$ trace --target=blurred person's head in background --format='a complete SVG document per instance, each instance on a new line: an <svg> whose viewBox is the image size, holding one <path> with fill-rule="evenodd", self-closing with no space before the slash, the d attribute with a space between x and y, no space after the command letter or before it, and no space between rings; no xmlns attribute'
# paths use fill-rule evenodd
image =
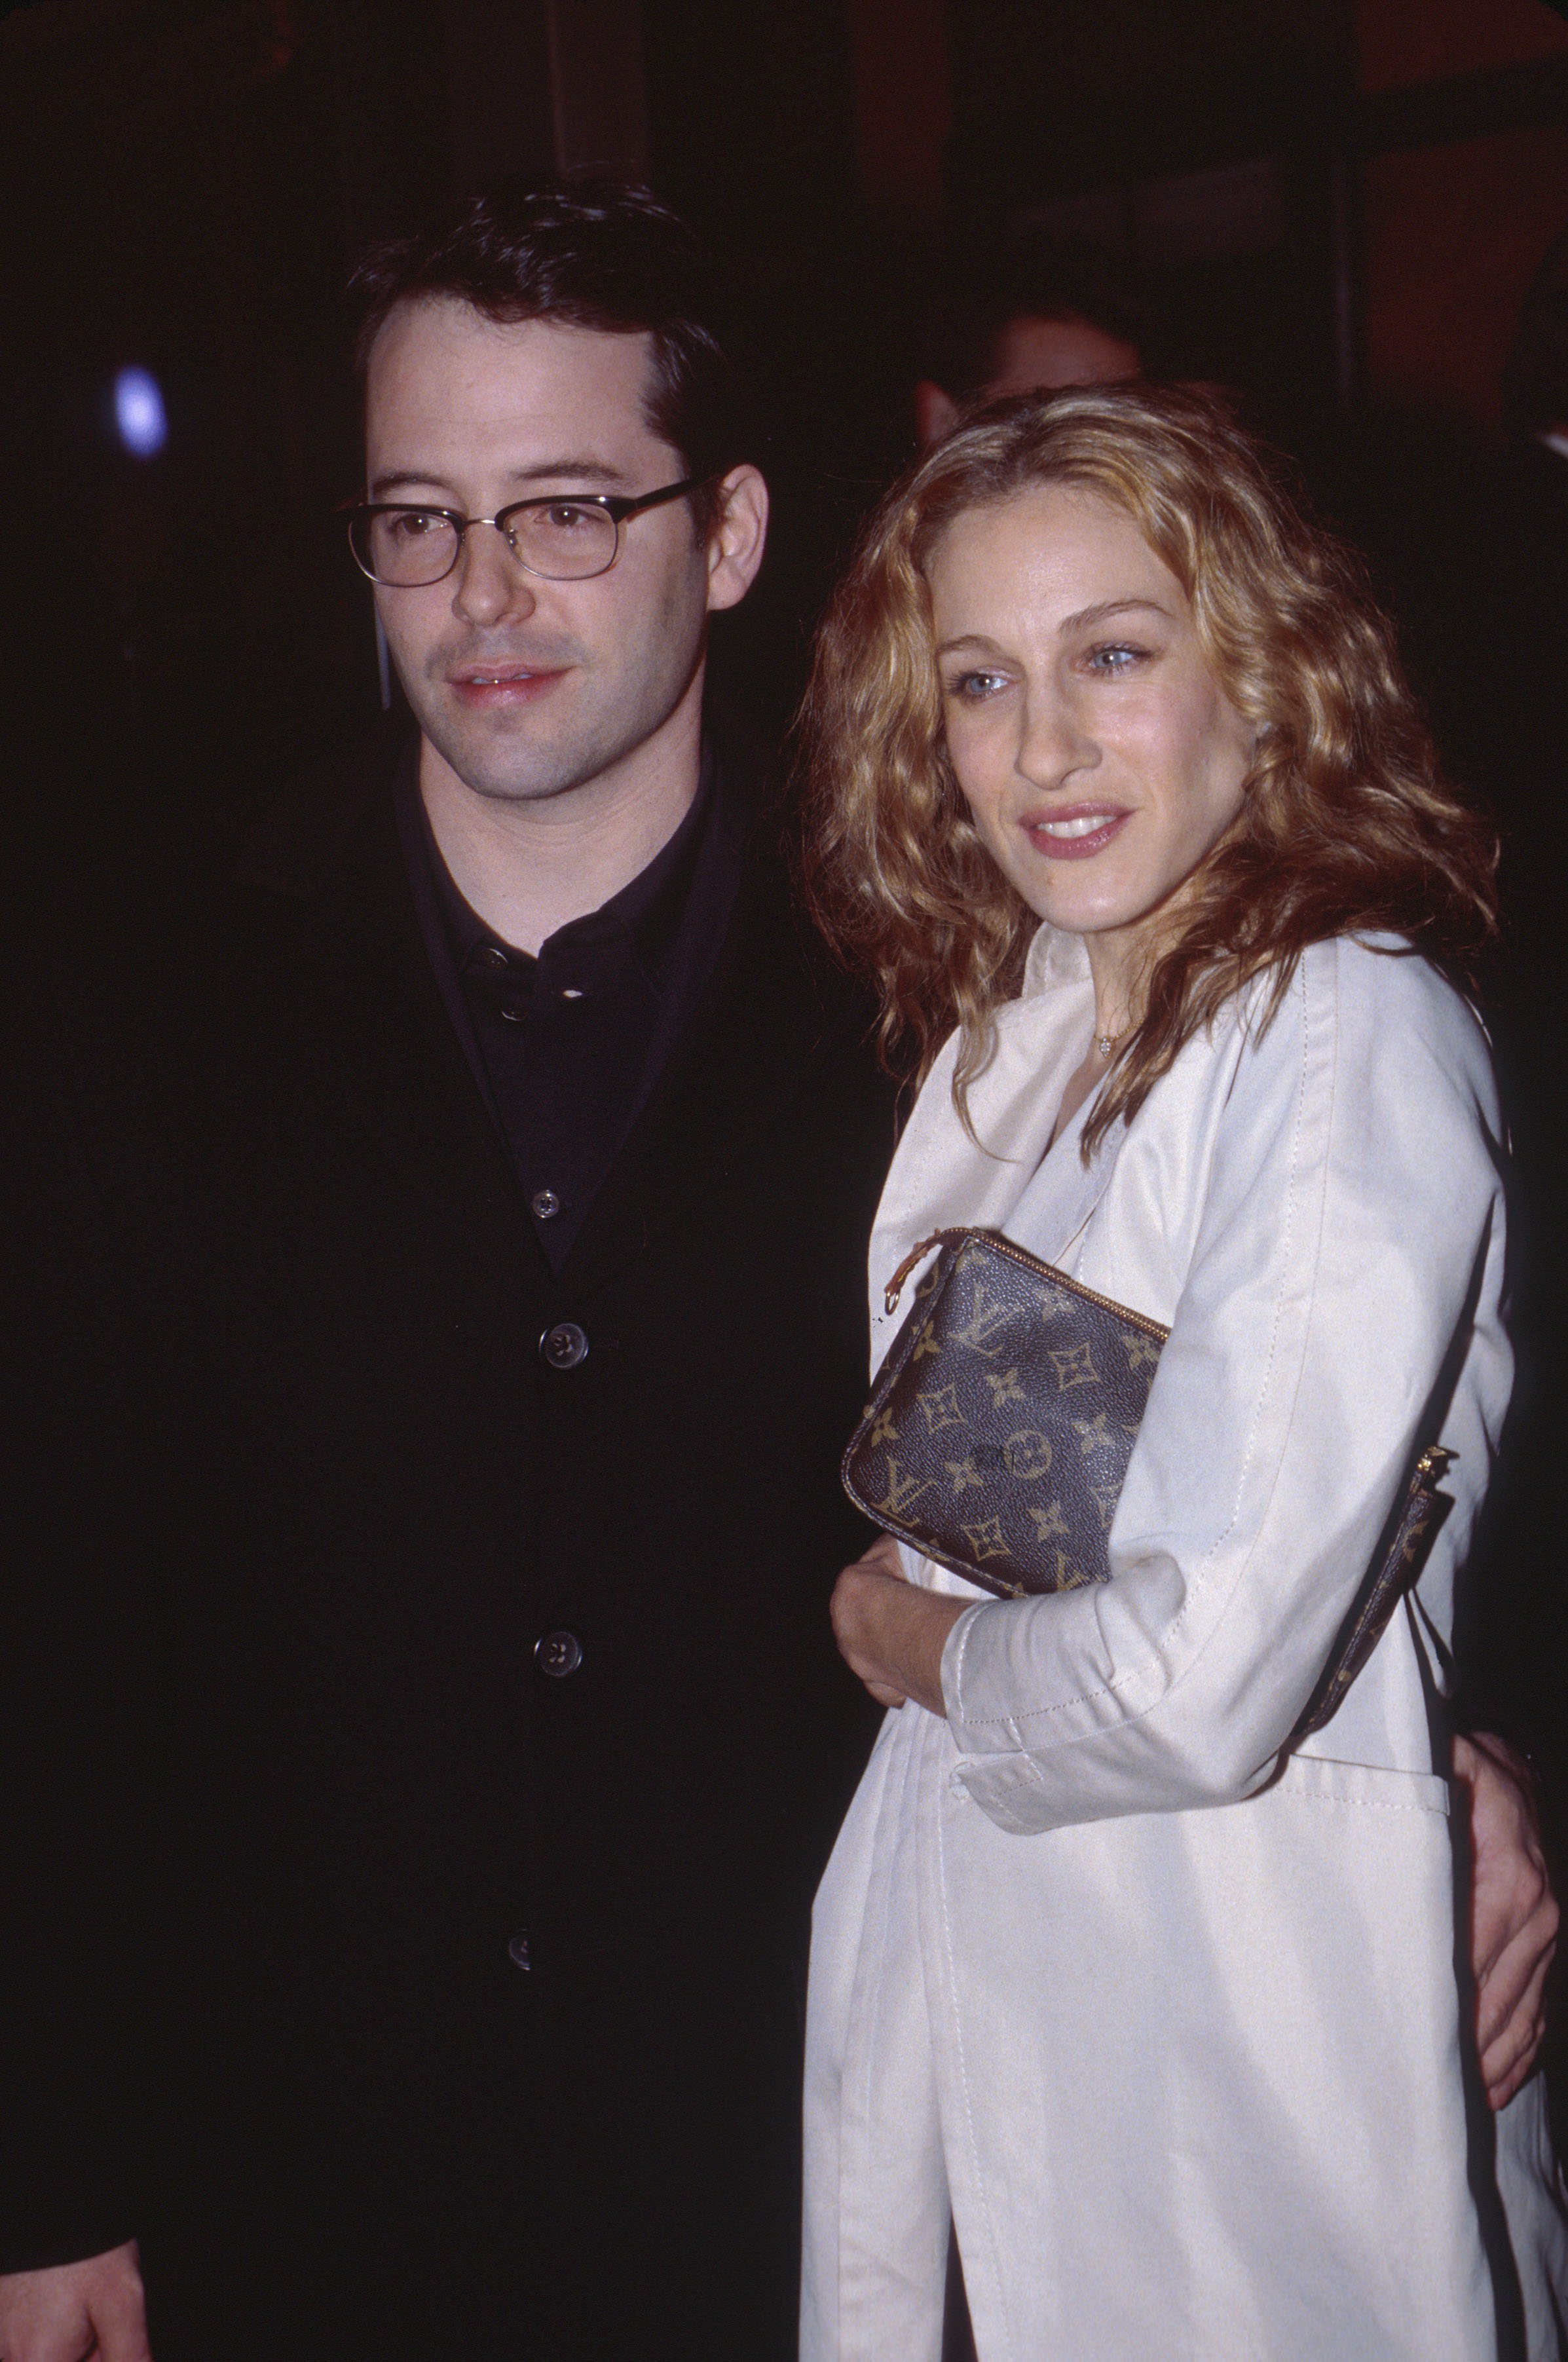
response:
<svg viewBox="0 0 1568 2362"><path fill-rule="evenodd" d="M1516 436L1543 442L1568 458L1568 231L1562 232L1549 248L1528 293L1502 380L1506 425Z"/></svg>
<svg viewBox="0 0 1568 2362"><path fill-rule="evenodd" d="M1065 239L1032 224L1014 225L993 243L954 253L928 337L928 372L916 383L913 398L916 429L922 447L929 447L953 430L965 405L984 399L1136 378L1143 373L1145 330L1136 290L1113 256L1088 241Z"/></svg>

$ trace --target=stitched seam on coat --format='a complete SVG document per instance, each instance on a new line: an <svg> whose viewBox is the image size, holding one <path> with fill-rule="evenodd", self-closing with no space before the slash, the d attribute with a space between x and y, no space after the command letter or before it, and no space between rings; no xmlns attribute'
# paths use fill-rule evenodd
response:
<svg viewBox="0 0 1568 2362"><path fill-rule="evenodd" d="M1275 1804L1294 1803L1310 1806L1327 1805L1411 1815L1448 1821L1452 1816L1441 1804L1394 1803L1374 1798L1352 1797L1336 1792L1302 1786L1277 1788L1272 1785L1259 1792L1257 1798L1244 1797L1235 1800L1239 1805L1265 1799ZM1017 1759L1004 1755L988 1754L978 1759L967 1758L959 1767L962 1773L971 1770L982 1775L988 1768L1005 1761L1011 1770ZM1026 1754L1021 1759L1037 1785L1041 1783L1038 1765ZM1023 1825L1026 1834L1039 1834L1032 1825Z"/></svg>
<svg viewBox="0 0 1568 2362"><path fill-rule="evenodd" d="M1353 1797L1330 1792L1298 1788L1281 1790L1278 1801L1297 1803L1313 1806L1330 1805L1400 1814L1412 1814L1446 1820L1450 1817L1441 1805L1398 1804L1370 1798Z"/></svg>
<svg viewBox="0 0 1568 2362"><path fill-rule="evenodd" d="M874 1893L867 1893L846 2014L845 2047L858 2035L861 2054L854 2062L853 2090L856 2138L861 2153L852 2174L846 2154L845 2107L841 2099L837 2145L836 2243L834 2286L836 2328L840 2340L865 2299L849 2286L852 2272L863 2273L864 2243L861 2218L865 2204L865 2158L870 2151L866 2131L873 2117L877 2055L885 1993L892 1981L889 1972L891 1914L888 1889L893 1875L893 1858L880 1860L881 1847L876 1842L893 1801L901 1816L908 1767L896 1800L890 1799L891 1775L885 1777L878 1803L871 1857L878 1874ZM867 1921L873 1906L878 1914L873 1946L868 1946ZM853 2264L845 2264L846 2233L852 2231L856 2244ZM867 1957L870 1948L875 1948L875 1970ZM858 2192L858 2211L851 2202Z"/></svg>
<svg viewBox="0 0 1568 2362"><path fill-rule="evenodd" d="M1300 1074L1292 1141L1290 1172L1282 1233L1282 1269L1265 1368L1256 1398L1230 1519L1191 1576L1183 1603L1165 1632L1165 1640L1178 1632L1215 1559L1234 1529L1275 1361L1282 1304L1288 1275L1288 1253L1294 1220L1302 1132L1306 1119L1309 1012L1304 1006ZM1157 1653L1092 1689L1044 1705L990 1717L963 1717L966 1727L979 1730L1006 1727L1013 1729L1110 1696L1158 1666ZM1124 1724L1143 1720L1167 1700L1197 1662L1206 1640L1182 1672L1163 1686L1158 1696L1136 1713L1124 1717ZM1338 1069L1338 994L1336 978L1334 999L1334 1056L1331 1065L1330 1129ZM1265 1520L1278 1483L1278 1468L1259 1518L1260 1529ZM1317 1264L1321 1245L1322 1214L1320 1209L1319 1240L1313 1254L1312 1294L1316 1293ZM1244 1578L1254 1553L1249 1551L1237 1573L1232 1593ZM1290 1438L1295 1397L1280 1449L1281 1463ZM1099 1728L1069 1743L1081 1745L1106 1735ZM1305 960L1297 972L1298 988L1306 1004Z"/></svg>
<svg viewBox="0 0 1568 2362"><path fill-rule="evenodd" d="M1276 1363L1283 1301L1288 1282L1290 1253L1299 1191L1301 1149L1307 1106L1310 1010L1304 961L1297 972L1303 1007L1300 1068L1281 1243L1281 1276L1276 1296L1266 1363L1256 1396L1229 1521L1194 1573L1182 1605L1167 1628L1166 1637L1179 1631L1213 1563L1237 1525ZM1275 1473L1257 1520L1260 1533L1278 1489L1279 1475L1292 1435L1306 1356L1304 1349L1281 1440ZM1332 999L1332 1034L1327 1134L1331 1138L1333 1108L1338 1072L1338 979L1336 972ZM1317 1241L1313 1246L1306 1325L1309 1331L1321 1253L1322 1209L1320 1205ZM1245 1578L1258 1546L1255 1540L1238 1568L1231 1596ZM1167 1696L1182 1676L1163 1694Z"/></svg>
<svg viewBox="0 0 1568 2362"><path fill-rule="evenodd" d="M978 2144L975 2129L972 2093L963 2032L963 2012L955 2006L952 2014L952 2030L956 2048L959 2077L964 2097L965 2124L969 2153L969 2171L979 2198L988 2246L987 2258L1010 2354L1014 2348L1004 2283L996 2268L997 2236L991 2215L988 2185L980 2169ZM945 1855L944 1800L939 1794L934 1801L943 1934L950 1992L956 1996L959 1988L955 1962Z"/></svg>

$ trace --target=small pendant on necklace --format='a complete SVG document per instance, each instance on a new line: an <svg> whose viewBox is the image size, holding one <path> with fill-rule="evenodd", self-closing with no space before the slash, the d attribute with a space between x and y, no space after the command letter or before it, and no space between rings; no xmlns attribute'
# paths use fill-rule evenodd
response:
<svg viewBox="0 0 1568 2362"><path fill-rule="evenodd" d="M1103 1059L1109 1059L1120 1037L1113 1035L1096 1036L1095 1046L1098 1054Z"/></svg>

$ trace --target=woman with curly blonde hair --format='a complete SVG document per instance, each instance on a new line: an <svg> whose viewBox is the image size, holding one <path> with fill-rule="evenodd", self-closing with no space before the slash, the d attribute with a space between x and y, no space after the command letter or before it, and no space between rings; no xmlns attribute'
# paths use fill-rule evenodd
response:
<svg viewBox="0 0 1568 2362"><path fill-rule="evenodd" d="M1556 2352L1568 2257L1539 2080L1485 2119L1458 1979L1443 1713L1453 1595L1507 1399L1498 1118L1485 1042L1463 994L1496 922L1490 835L1447 788L1356 560L1306 517L1271 458L1210 398L1140 385L997 404L910 471L873 518L823 632L805 712L813 904L842 955L877 982L887 1043L911 1048L922 1082L878 1209L870 1265L875 1358L892 1341L883 1286L922 1239L953 1226L995 1231L1168 1330L1108 1537L1110 1582L1004 1600L885 1537L834 1594L838 1645L889 1715L817 1899L808 2038L805 2362L936 2362L951 2217L981 2362L1458 2362ZM1329 1720L1299 1731L1417 1458L1441 1444L1448 1508L1417 1582Z"/></svg>

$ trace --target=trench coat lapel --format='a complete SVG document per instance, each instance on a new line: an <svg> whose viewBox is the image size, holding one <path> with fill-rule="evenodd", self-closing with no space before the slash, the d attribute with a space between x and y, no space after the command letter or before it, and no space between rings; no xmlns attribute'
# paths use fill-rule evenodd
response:
<svg viewBox="0 0 1568 2362"><path fill-rule="evenodd" d="M1021 998L999 1011L994 1054L969 1091L973 1141L949 1120L956 1041L944 1047L912 1113L884 1194L873 1237L870 1278L874 1319L886 1321L880 1296L889 1277L918 1241L942 1229L958 1227L1011 1231L1023 1216L1031 1252L1057 1261L1086 1223L1105 1187L1122 1132L1118 1124L1085 1164L1080 1142L1094 1100L1086 1102L1053 1145L1050 1138L1066 1086L1082 1057L1093 1015L1092 987L1081 943L1042 927L1032 946Z"/></svg>
<svg viewBox="0 0 1568 2362"><path fill-rule="evenodd" d="M1021 1240L1026 1232L1032 1252L1047 1262L1060 1263L1088 1220L1108 1183L1126 1126L1119 1120L1085 1160L1082 1151L1082 1133L1095 1102L1092 1098L1079 1109L1050 1151L1029 1186L1012 1209L1003 1227Z"/></svg>

